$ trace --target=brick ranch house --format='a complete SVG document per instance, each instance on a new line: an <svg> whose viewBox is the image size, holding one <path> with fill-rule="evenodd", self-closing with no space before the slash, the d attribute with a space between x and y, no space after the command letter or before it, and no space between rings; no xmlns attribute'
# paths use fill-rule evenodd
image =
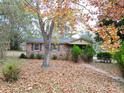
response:
<svg viewBox="0 0 124 93"><path fill-rule="evenodd" d="M57 58L61 59L67 57L65 58L69 58L69 57L71 54L71 49L73 45L77 45L82 48L83 47L84 47L89 44L90 44L92 43L82 39L71 40L69 39L60 39L59 43L53 43L52 41L52 45L51 52L52 50L51 55L53 56L57 56ZM40 55L44 54L44 43L43 39L35 38L33 39L28 39L26 43L26 54L28 57L32 54L42 54Z"/></svg>

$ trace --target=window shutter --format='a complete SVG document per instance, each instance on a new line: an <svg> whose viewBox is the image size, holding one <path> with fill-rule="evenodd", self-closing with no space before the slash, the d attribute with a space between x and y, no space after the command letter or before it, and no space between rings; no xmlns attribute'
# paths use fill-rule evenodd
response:
<svg viewBox="0 0 124 93"><path fill-rule="evenodd" d="M40 42L40 51L42 51L42 44Z"/></svg>

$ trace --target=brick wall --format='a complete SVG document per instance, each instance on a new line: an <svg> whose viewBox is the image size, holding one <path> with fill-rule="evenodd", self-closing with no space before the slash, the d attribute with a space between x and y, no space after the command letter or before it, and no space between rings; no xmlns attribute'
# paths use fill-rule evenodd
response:
<svg viewBox="0 0 124 93"><path fill-rule="evenodd" d="M51 53L52 57L54 55L58 57L56 58L62 59L64 57L69 57L71 48L67 45L65 45L61 44L60 46L59 44L59 49L51 49L52 52ZM37 50L33 49L32 51L32 44L30 43L28 44L26 44L26 54L28 57L32 54L44 54L44 46L42 43L42 49L40 50L41 49Z"/></svg>

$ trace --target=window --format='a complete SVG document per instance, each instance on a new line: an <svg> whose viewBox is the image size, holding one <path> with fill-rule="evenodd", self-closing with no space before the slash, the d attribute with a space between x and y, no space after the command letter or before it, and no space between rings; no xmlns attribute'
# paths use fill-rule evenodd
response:
<svg viewBox="0 0 124 93"><path fill-rule="evenodd" d="M32 42L31 47L32 52L33 51L36 50L40 50L41 52L42 48L42 44L33 44Z"/></svg>
<svg viewBox="0 0 124 93"><path fill-rule="evenodd" d="M35 44L34 49L35 50L39 50L39 44Z"/></svg>

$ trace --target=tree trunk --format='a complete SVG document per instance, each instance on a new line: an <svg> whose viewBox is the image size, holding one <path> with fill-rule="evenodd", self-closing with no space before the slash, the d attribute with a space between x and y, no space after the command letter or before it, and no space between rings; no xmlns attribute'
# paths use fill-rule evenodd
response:
<svg viewBox="0 0 124 93"><path fill-rule="evenodd" d="M44 42L44 46L45 50L43 51L45 51L44 56L44 60L42 66L43 67L49 67L49 63L51 58L51 47L52 35L54 26L54 22L52 21L51 20L50 30L48 32L44 30L41 30L43 35ZM41 25L42 25L42 24L41 23Z"/></svg>
<svg viewBox="0 0 124 93"><path fill-rule="evenodd" d="M0 60L3 60L5 58L5 54L6 50L4 48L6 47L1 47L0 50Z"/></svg>
<svg viewBox="0 0 124 93"><path fill-rule="evenodd" d="M45 49L44 58L43 62L42 67L49 67L49 63L51 59L51 38L47 41L45 41L46 44L44 46Z"/></svg>
<svg viewBox="0 0 124 93"><path fill-rule="evenodd" d="M45 48L45 53L43 62L42 67L49 67L50 57L51 59L51 45L52 35L54 27L54 23L52 19L51 18L51 22L49 26L49 29L45 29L45 23L47 22L43 22L43 20L41 16L40 8L40 4L39 6L40 2L37 0L36 5L38 18L41 32L43 36L44 42L45 46L44 44Z"/></svg>

